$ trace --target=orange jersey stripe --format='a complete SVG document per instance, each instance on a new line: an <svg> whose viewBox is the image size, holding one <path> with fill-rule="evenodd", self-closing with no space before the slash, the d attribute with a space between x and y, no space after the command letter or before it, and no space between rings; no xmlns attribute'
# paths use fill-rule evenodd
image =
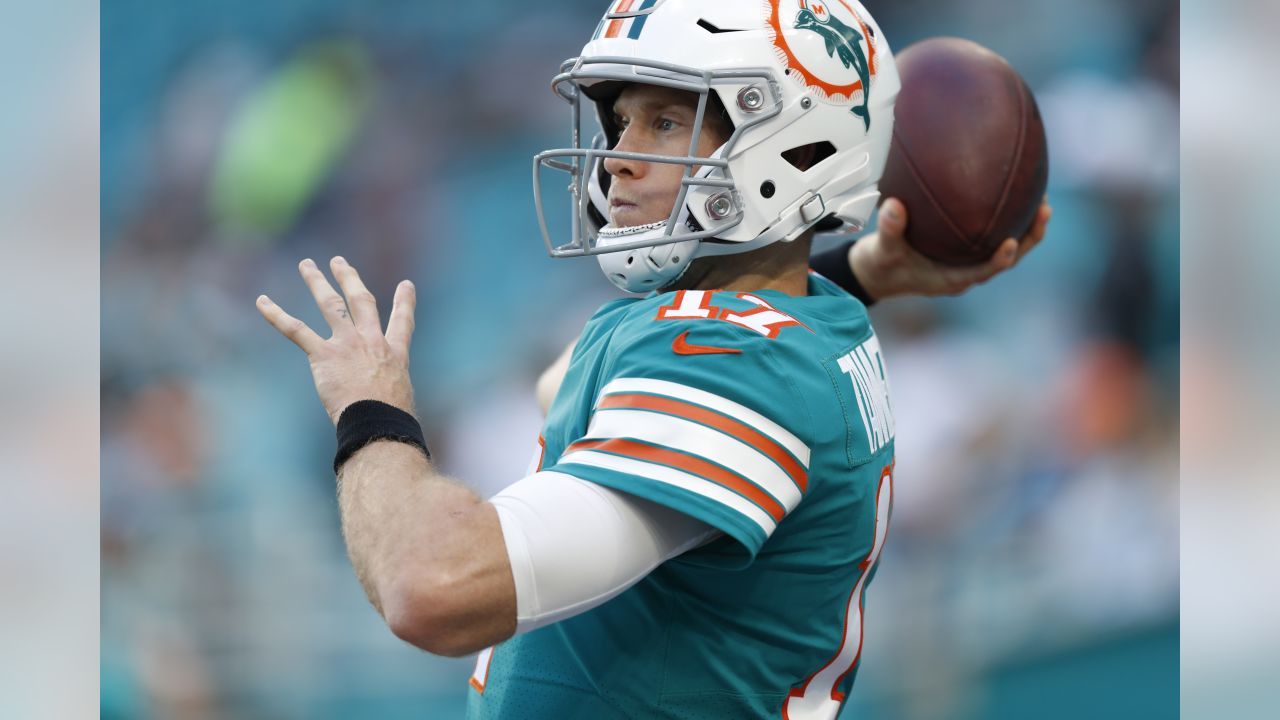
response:
<svg viewBox="0 0 1280 720"><path fill-rule="evenodd" d="M574 443L566 450L565 455L580 450L599 450L639 460L666 465L720 484L751 500L762 508L778 523L785 516L785 509L773 498L756 486L734 473L703 459L671 450L648 445L630 440L615 438L601 441L581 441Z"/></svg>
<svg viewBox="0 0 1280 720"><path fill-rule="evenodd" d="M651 395L628 393L620 393L606 396L599 404L600 409L627 408L663 412L707 425L727 434L752 447L773 460L783 468L802 493L807 490L807 471L782 447L768 436L737 420L687 402Z"/></svg>

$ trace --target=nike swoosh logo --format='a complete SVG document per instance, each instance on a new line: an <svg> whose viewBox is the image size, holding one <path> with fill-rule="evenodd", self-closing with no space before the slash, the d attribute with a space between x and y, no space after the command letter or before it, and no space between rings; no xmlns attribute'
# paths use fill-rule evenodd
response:
<svg viewBox="0 0 1280 720"><path fill-rule="evenodd" d="M676 354L685 355L722 354L740 354L742 350L735 348L726 348L692 344L688 343L686 339L690 331L685 331L675 338L673 342L672 349Z"/></svg>

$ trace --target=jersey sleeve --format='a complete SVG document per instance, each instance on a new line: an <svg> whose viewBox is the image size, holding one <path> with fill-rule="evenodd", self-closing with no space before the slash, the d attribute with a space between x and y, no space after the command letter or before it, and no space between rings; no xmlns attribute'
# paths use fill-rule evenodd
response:
<svg viewBox="0 0 1280 720"><path fill-rule="evenodd" d="M811 422L806 404L789 374L798 371L783 362L770 344L776 341L725 323L653 320L614 346L598 387L585 434L565 448L553 469L674 508L717 528L740 543L753 558L786 515L800 503L808 487Z"/></svg>

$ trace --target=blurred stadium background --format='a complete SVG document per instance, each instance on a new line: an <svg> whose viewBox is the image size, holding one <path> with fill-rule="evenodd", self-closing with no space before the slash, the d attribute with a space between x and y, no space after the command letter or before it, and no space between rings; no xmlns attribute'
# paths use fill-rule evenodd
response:
<svg viewBox="0 0 1280 720"><path fill-rule="evenodd" d="M453 718L462 713L471 661L433 658L394 639L368 605L344 557L330 471L333 431L315 396L304 356L261 320L253 300L262 291L318 329L323 324L295 270L298 260L344 254L387 307L394 283L410 277L420 292L413 370L422 420L438 460L484 495L521 476L539 426L531 382L613 289L592 263L548 259L536 229L529 183L532 154L567 142L566 108L547 89L560 60L576 53L604 10L598 1L447 3L328 0L162 4L114 0L102 6L101 711L104 718ZM1055 2L1050 0L868 1L895 50L926 36L959 34L1005 54L1036 90L1050 138L1052 223L1046 241L1016 271L957 299L889 301L872 311L890 362L898 427L898 494L891 537L869 597L864 663L844 718L910 719L1175 717L1178 697L1178 8L1169 0Z"/></svg>

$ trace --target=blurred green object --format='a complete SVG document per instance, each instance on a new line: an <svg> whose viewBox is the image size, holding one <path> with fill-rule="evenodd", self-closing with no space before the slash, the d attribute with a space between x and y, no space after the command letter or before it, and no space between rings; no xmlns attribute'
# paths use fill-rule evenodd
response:
<svg viewBox="0 0 1280 720"><path fill-rule="evenodd" d="M362 46L352 41L328 41L306 46L246 100L236 114L215 167L210 199L211 211L228 238L241 243L252 242L253 238L278 234L290 228L324 182L351 141L367 109L372 82L372 66Z"/></svg>

